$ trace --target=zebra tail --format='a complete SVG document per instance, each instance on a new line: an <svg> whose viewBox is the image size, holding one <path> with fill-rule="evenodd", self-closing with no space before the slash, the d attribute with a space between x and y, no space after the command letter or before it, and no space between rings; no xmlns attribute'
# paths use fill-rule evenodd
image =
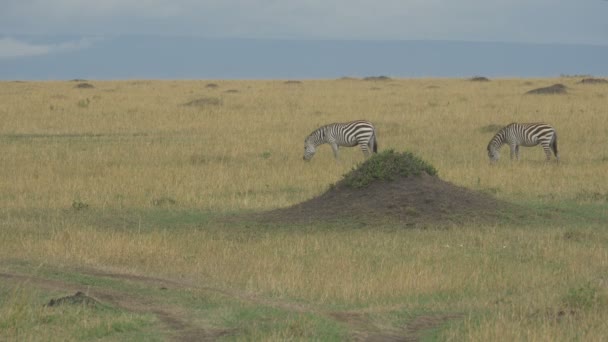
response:
<svg viewBox="0 0 608 342"><path fill-rule="evenodd" d="M377 153L378 146L376 136L374 133L373 138L373 152L376 153Z"/></svg>
<svg viewBox="0 0 608 342"><path fill-rule="evenodd" d="M555 131L551 142L551 147L555 156L559 161L559 157L557 143L557 134Z"/></svg>

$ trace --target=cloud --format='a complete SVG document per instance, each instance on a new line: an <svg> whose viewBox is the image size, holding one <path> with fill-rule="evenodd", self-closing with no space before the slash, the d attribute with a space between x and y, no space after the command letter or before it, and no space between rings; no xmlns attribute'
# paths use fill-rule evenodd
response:
<svg viewBox="0 0 608 342"><path fill-rule="evenodd" d="M22 41L8 37L4 38L0 38L0 59L14 58L32 56L44 55L78 50L90 47L94 41L100 38L83 38L79 40L52 44L39 44Z"/></svg>
<svg viewBox="0 0 608 342"><path fill-rule="evenodd" d="M607 1L503 0L388 0L366 1L338 0L302 0L292 1L268 0L1 0L0 31L21 34L65 34L88 35L144 34L157 35L190 35L214 38L289 38L312 39L410 39L493 41L585 43L608 44Z"/></svg>

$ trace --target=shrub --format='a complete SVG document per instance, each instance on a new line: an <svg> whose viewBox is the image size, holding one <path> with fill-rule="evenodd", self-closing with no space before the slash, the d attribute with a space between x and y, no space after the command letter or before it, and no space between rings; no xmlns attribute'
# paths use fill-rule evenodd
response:
<svg viewBox="0 0 608 342"><path fill-rule="evenodd" d="M348 173L344 175L343 184L351 188L363 188L376 181L392 181L400 177L418 176L424 173L433 176L437 174L437 170L431 165L410 152L399 153L391 149L378 153L356 167Z"/></svg>

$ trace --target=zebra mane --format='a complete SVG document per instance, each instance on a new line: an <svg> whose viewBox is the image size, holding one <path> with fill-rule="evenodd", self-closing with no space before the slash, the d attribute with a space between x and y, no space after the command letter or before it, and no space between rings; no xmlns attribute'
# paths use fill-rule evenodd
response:
<svg viewBox="0 0 608 342"><path fill-rule="evenodd" d="M506 133L507 128L516 123L512 123L500 129L492 138L488 144L487 149L490 150L490 148L497 148L504 143L504 137Z"/></svg>
<svg viewBox="0 0 608 342"><path fill-rule="evenodd" d="M323 139L325 136L325 132L326 128L330 125L325 125L316 129L307 136L306 141L313 138Z"/></svg>

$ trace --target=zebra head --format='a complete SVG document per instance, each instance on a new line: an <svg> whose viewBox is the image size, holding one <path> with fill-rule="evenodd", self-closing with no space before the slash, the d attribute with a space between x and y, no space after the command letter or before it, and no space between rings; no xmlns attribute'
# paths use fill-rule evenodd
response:
<svg viewBox="0 0 608 342"><path fill-rule="evenodd" d="M491 141L487 148L489 158L491 163L498 161L500 154L498 149Z"/></svg>
<svg viewBox="0 0 608 342"><path fill-rule="evenodd" d="M316 152L316 147L312 140L310 136L306 138L304 148L304 153L303 160L308 161L313 157Z"/></svg>

